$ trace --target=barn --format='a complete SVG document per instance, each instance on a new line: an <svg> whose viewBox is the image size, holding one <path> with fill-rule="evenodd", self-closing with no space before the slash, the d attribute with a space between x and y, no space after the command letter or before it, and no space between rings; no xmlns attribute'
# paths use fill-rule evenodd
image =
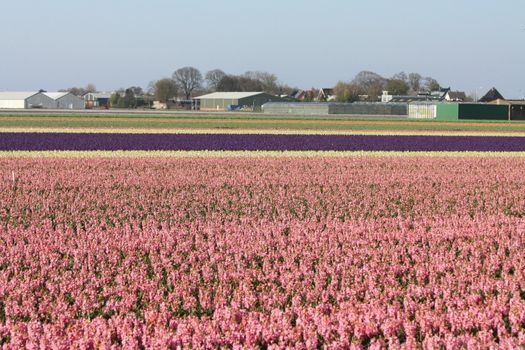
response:
<svg viewBox="0 0 525 350"><path fill-rule="evenodd" d="M0 92L0 109L28 109L32 108L49 109L55 108L56 104L54 100L48 96L40 92Z"/></svg>
<svg viewBox="0 0 525 350"><path fill-rule="evenodd" d="M525 100L512 100L498 99L496 100L491 102L491 104L500 105L504 105L508 106L509 110L509 120L518 120L522 121L525 120Z"/></svg>
<svg viewBox="0 0 525 350"><path fill-rule="evenodd" d="M268 102L278 102L282 100L280 97L262 92L217 92L201 96L194 98L196 109L200 109L202 111L222 111L239 109L255 111L260 111L262 105Z"/></svg>
<svg viewBox="0 0 525 350"><path fill-rule="evenodd" d="M69 92L47 92L43 94L51 98L55 101L55 108L60 109L75 109L77 110L85 108L85 102L82 98L75 95Z"/></svg>
<svg viewBox="0 0 525 350"><path fill-rule="evenodd" d="M108 109L110 106L110 101L112 93L106 93L88 93L82 96L85 102L85 108L90 109L97 108Z"/></svg>

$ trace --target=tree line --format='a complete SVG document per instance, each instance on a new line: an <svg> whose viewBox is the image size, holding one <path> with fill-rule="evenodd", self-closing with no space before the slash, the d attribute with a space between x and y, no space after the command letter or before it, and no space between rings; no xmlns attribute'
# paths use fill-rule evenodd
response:
<svg viewBox="0 0 525 350"><path fill-rule="evenodd" d="M387 91L392 95L416 95L423 91L429 92L441 89L441 86L437 80L431 77L424 77L418 73L413 73L407 74L403 72L396 74L390 78L385 78L378 74L370 71L362 71L355 76L353 80L346 82L342 81L338 82L334 89L334 93L338 102L352 102L360 100L377 101L382 93L382 91Z"/></svg>
<svg viewBox="0 0 525 350"><path fill-rule="evenodd" d="M196 67L183 67L173 72L171 76L151 82L145 92L141 87L134 86L114 92L111 98L111 105L116 107L133 108L151 104L154 99L165 103L175 98L182 100L189 100L196 95L214 92L220 92L237 91L241 92L262 91L276 95L285 95L290 96L299 90L281 82L275 74L259 71L249 71L241 75L228 74L220 69L213 69L203 74ZM413 95L423 91L436 91L441 87L437 80L431 77L424 77L418 73L411 73L407 74L403 72L396 74L390 78L385 78L375 72L367 71L362 71L349 81L340 81L334 88L334 93L338 102L352 102L362 100L377 101L385 89L394 95ZM90 92L97 92L94 84L88 84L85 88L77 87L61 90L68 91L80 96Z"/></svg>
<svg viewBox="0 0 525 350"><path fill-rule="evenodd" d="M228 74L219 69L210 70L203 76L199 70L193 67L184 67L175 71L171 78L164 78L154 82L150 85L153 95L160 101L164 102L175 97L180 97L190 101L195 92L203 93L236 91L241 92L263 91L271 94L278 95L289 94L294 90L287 85L280 83L276 75L267 72L255 71L250 71L240 75Z"/></svg>

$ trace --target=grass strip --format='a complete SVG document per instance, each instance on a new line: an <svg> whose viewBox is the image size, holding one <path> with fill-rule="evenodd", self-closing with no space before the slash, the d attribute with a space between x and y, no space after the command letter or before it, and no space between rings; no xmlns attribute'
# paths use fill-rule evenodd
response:
<svg viewBox="0 0 525 350"><path fill-rule="evenodd" d="M416 136L486 136L509 137L525 137L525 132L518 132L474 131L420 130L316 130L294 129L216 129L210 128L200 129L181 129L127 128L118 129L112 128L75 128L31 127L27 128L15 127L5 127L0 129L1 133L74 133L127 134L227 134L235 135L244 134L255 135L259 134L280 135L373 135L382 136L393 135Z"/></svg>

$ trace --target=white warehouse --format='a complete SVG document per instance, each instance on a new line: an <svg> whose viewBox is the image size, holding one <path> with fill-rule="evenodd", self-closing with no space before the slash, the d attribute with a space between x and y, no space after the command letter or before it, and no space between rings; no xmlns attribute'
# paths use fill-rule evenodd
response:
<svg viewBox="0 0 525 350"><path fill-rule="evenodd" d="M69 92L45 92L43 94L51 98L55 101L55 108L60 109L85 109L85 102L82 98L75 95Z"/></svg>
<svg viewBox="0 0 525 350"><path fill-rule="evenodd" d="M40 92L0 92L0 109L27 109L32 108L51 109L56 108L56 102L51 97L47 96Z"/></svg>

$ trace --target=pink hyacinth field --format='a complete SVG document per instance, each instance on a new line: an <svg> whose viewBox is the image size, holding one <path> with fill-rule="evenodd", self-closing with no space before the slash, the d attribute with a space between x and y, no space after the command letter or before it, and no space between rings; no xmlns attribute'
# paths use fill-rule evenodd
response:
<svg viewBox="0 0 525 350"><path fill-rule="evenodd" d="M0 349L355 349L519 349L525 346L525 157L350 156L346 157L134 157L34 158L17 156L0 158Z"/></svg>

